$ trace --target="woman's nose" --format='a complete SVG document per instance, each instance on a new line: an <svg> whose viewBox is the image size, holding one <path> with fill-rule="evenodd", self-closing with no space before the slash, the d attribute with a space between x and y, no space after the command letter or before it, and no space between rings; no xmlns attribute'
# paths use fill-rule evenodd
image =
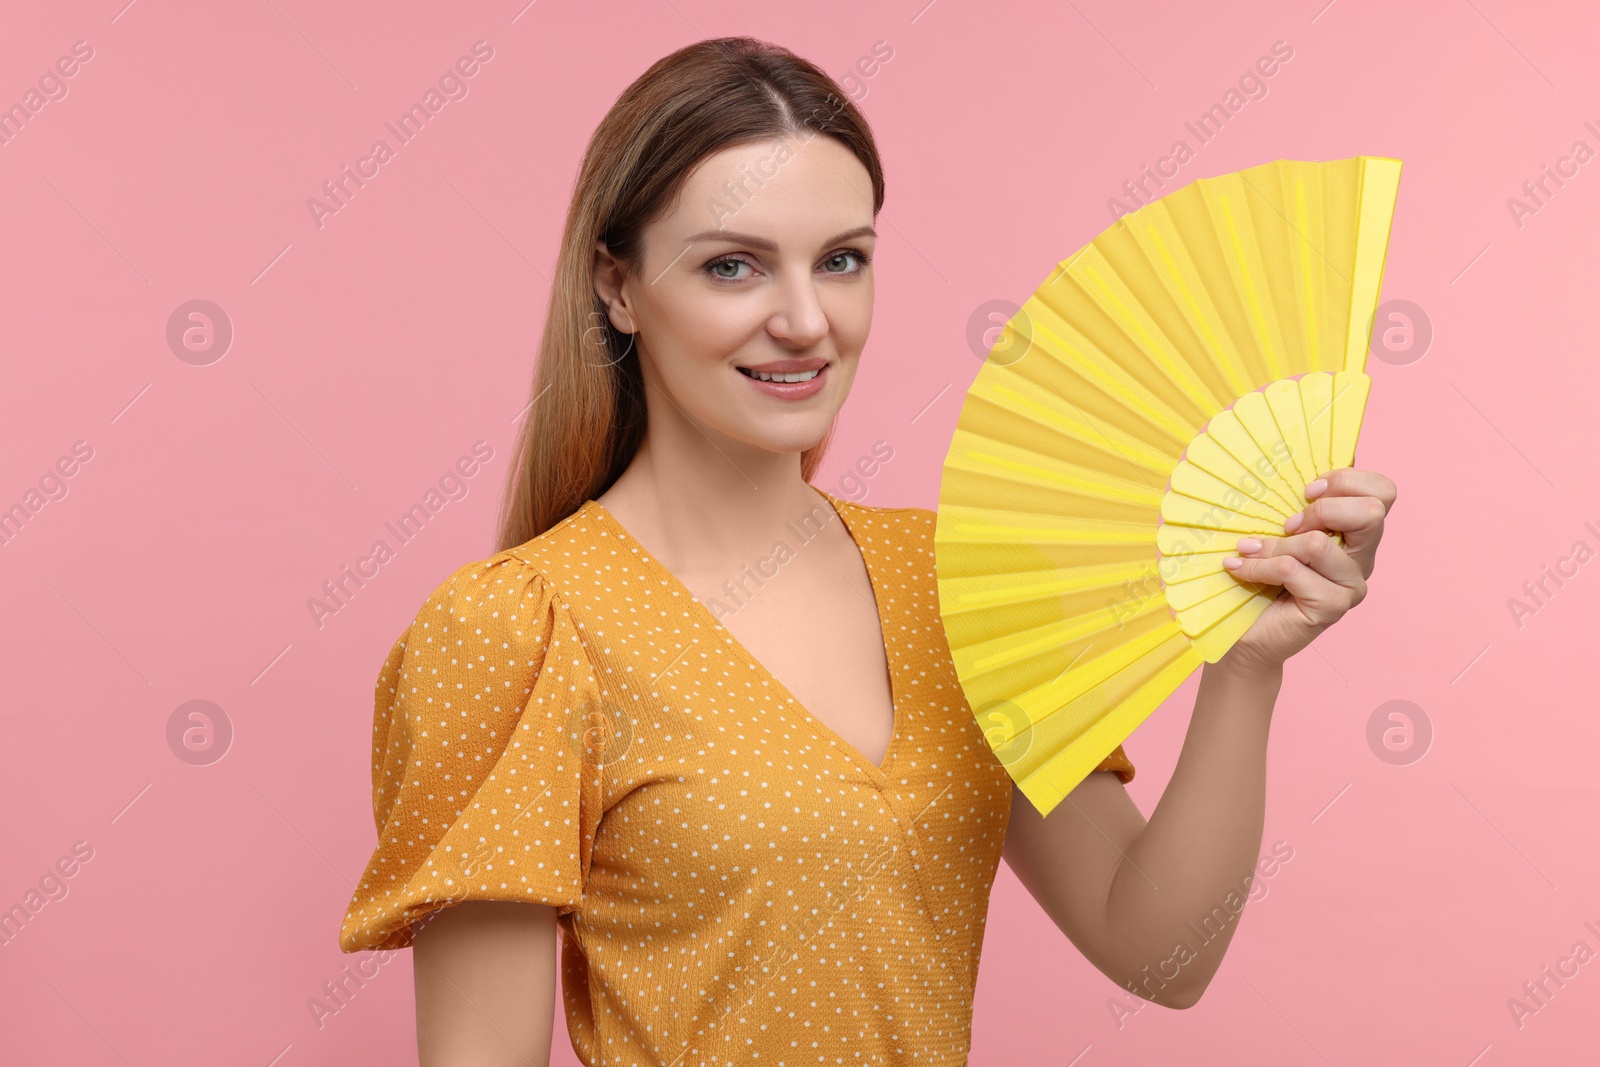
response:
<svg viewBox="0 0 1600 1067"><path fill-rule="evenodd" d="M768 322L768 329L774 336L800 346L815 344L828 334L828 321L812 280L806 277L787 282L781 288L778 303Z"/></svg>

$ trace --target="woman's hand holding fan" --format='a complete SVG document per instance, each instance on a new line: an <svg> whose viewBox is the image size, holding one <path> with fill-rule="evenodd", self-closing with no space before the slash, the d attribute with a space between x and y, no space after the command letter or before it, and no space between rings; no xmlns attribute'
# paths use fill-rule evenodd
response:
<svg viewBox="0 0 1600 1067"><path fill-rule="evenodd" d="M1312 503L1287 522L1285 538L1241 538L1236 555L1223 561L1235 578L1284 588L1274 601L1218 663L1252 670L1275 670L1365 598L1385 520L1396 499L1397 487L1391 479L1374 472L1349 467L1328 472L1321 490L1313 483L1305 490ZM1328 534L1342 534L1342 547Z"/></svg>

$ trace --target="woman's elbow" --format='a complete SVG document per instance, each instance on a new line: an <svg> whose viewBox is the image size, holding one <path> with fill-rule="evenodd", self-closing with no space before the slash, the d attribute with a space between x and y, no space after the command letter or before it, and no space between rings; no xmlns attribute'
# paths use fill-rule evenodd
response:
<svg viewBox="0 0 1600 1067"><path fill-rule="evenodd" d="M1181 1010L1190 1008L1198 1003L1207 987L1206 982L1198 985L1181 987L1172 991L1170 997L1164 997L1162 1002L1167 1006Z"/></svg>
<svg viewBox="0 0 1600 1067"><path fill-rule="evenodd" d="M1121 986L1146 1002L1177 1010L1187 1009L1198 1003L1209 983L1209 978L1182 981L1158 979L1146 972L1141 973L1121 982Z"/></svg>

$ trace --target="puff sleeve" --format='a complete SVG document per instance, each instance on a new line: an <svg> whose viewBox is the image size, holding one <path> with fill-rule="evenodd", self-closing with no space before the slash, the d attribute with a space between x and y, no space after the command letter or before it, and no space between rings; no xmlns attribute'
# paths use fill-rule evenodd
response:
<svg viewBox="0 0 1600 1067"><path fill-rule="evenodd" d="M599 686L571 615L536 567L507 551L459 569L435 590L389 653L376 684L372 754L373 814L378 841L344 917L339 940L343 952L396 949L411 945L418 920L467 900L522 901L552 905L563 915L580 907L601 803L598 766L584 755L582 720L599 698Z"/></svg>
<svg viewBox="0 0 1600 1067"><path fill-rule="evenodd" d="M1122 745L1120 744L1093 769L1099 771L1111 771L1116 773L1123 785L1129 782L1135 777L1135 768L1125 753Z"/></svg>

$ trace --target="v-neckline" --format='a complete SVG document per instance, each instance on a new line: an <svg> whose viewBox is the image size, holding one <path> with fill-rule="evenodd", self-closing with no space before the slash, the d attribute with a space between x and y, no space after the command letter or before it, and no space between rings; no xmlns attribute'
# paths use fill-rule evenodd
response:
<svg viewBox="0 0 1600 1067"><path fill-rule="evenodd" d="M623 540L639 559L661 575L673 591L685 597L702 621L721 635L734 652L795 707L814 730L832 742L876 781L885 782L902 732L902 714L900 693L890 641L890 627L886 625L880 583L867 551L862 547L839 499L824 491L812 486L829 504L860 555L868 576L881 635L890 690L892 713L891 732L881 764L876 764L803 704L711 611L685 584L635 537L608 508L593 498L585 502Z"/></svg>

